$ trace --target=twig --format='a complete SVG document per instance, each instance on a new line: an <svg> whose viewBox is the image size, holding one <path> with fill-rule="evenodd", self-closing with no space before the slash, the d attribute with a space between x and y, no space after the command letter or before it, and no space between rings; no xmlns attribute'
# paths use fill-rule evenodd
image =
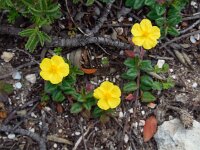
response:
<svg viewBox="0 0 200 150"><path fill-rule="evenodd" d="M15 68L14 69L14 70L4 75L0 76L0 80L4 79L10 76L15 72L18 70L22 69L22 68L26 67L37 64L36 62L29 62L25 64L23 64Z"/></svg>
<svg viewBox="0 0 200 150"><path fill-rule="evenodd" d="M80 120L79 122L80 126L79 124L81 130L83 142L84 144L85 150L88 150L85 137L84 134L82 124Z"/></svg>
<svg viewBox="0 0 200 150"><path fill-rule="evenodd" d="M70 11L68 7L68 0L65 0L65 1L67 12L71 20L75 26L80 32L86 36L90 36L84 32L75 22L72 16L71 15Z"/></svg>
<svg viewBox="0 0 200 150"><path fill-rule="evenodd" d="M99 36L93 37L83 36L79 36L81 37L71 38L72 39L66 38L61 38L61 39L57 37L55 37L51 43L49 43L51 44L46 46L51 47L68 47L68 48L84 46L88 44L95 44L93 43L98 44L96 43L104 45L112 46L116 47L120 49L131 49L131 45L126 43L121 42L118 40L113 40L110 38L101 37Z"/></svg>
<svg viewBox="0 0 200 150"><path fill-rule="evenodd" d="M73 143L70 141L66 139L58 137L55 135L47 135L47 140L50 141L51 141L64 144L72 145Z"/></svg>
<svg viewBox="0 0 200 150"><path fill-rule="evenodd" d="M93 35L98 32L101 27L102 27L104 23L107 19L107 17L110 12L112 5L113 4L115 0L111 0L107 5L105 10L104 11L103 15L102 15L100 19L99 17L99 21L97 25L91 30L87 32L89 35Z"/></svg>
<svg viewBox="0 0 200 150"><path fill-rule="evenodd" d="M13 128L9 126L1 125L0 126L0 131L3 132L10 132L18 134L25 136L27 136L31 138L36 141L39 145L39 149L41 150L45 150L47 149L46 147L46 143L44 139L42 138L37 134L27 130L23 129L19 129L13 130Z"/></svg>
<svg viewBox="0 0 200 150"><path fill-rule="evenodd" d="M193 14L192 16L183 18L182 21L186 21L200 18L200 14L196 14L196 15Z"/></svg>
<svg viewBox="0 0 200 150"><path fill-rule="evenodd" d="M174 58L170 57L164 57L152 55L147 55L150 57L156 59L169 60L174 60Z"/></svg>
<svg viewBox="0 0 200 150"><path fill-rule="evenodd" d="M188 37L192 35L199 34L200 32L200 30L196 30L198 31L194 31L190 33L185 34L179 37L174 38L171 40L163 44L159 49L161 49L172 43L181 39L184 38Z"/></svg>
<svg viewBox="0 0 200 150"><path fill-rule="evenodd" d="M75 144L72 150L76 150L81 142L83 138L83 136L86 136L89 132L92 126L89 126L83 135L79 137L79 138Z"/></svg>
<svg viewBox="0 0 200 150"><path fill-rule="evenodd" d="M185 29L180 31L180 34L183 34L192 29L200 23L200 19L198 20L192 24L192 25Z"/></svg>

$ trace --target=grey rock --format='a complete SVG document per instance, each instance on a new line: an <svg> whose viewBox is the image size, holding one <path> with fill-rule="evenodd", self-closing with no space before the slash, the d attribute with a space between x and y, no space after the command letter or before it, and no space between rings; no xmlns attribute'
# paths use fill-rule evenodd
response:
<svg viewBox="0 0 200 150"><path fill-rule="evenodd" d="M174 120L166 121L162 124L162 125L158 127L158 130L154 137L157 143L158 149L159 150L199 150L200 148L200 123L194 120L193 123L193 127L190 129L185 129L183 125L179 119L172 119Z"/></svg>

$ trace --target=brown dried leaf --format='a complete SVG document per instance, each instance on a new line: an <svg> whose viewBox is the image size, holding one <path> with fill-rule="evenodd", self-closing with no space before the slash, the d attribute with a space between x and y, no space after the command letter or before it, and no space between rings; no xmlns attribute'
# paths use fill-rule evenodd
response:
<svg viewBox="0 0 200 150"><path fill-rule="evenodd" d="M5 111L0 111L0 119L5 119L7 116L7 112Z"/></svg>
<svg viewBox="0 0 200 150"><path fill-rule="evenodd" d="M63 109L62 105L58 103L57 105L56 103L56 109L58 113L63 113Z"/></svg>
<svg viewBox="0 0 200 150"><path fill-rule="evenodd" d="M94 68L92 69L81 68L82 71L86 74L93 74L98 70Z"/></svg>
<svg viewBox="0 0 200 150"><path fill-rule="evenodd" d="M135 55L134 51L130 50L125 50L126 57L127 56L133 58Z"/></svg>
<svg viewBox="0 0 200 150"><path fill-rule="evenodd" d="M156 120L155 116L150 116L145 122L145 124L143 130L143 136L144 142L146 142L150 140L156 132L157 128L157 118Z"/></svg>

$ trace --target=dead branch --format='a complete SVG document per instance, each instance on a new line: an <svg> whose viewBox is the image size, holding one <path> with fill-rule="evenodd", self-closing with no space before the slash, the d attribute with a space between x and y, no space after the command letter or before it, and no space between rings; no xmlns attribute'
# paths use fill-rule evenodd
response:
<svg viewBox="0 0 200 150"><path fill-rule="evenodd" d="M9 126L1 125L0 126L0 131L3 132L10 132L18 134L25 136L27 136L31 138L39 144L39 148L40 150L44 150L48 149L46 147L46 143L44 139L42 138L37 134L27 130L23 129L19 129L13 130L13 128Z"/></svg>
<svg viewBox="0 0 200 150"><path fill-rule="evenodd" d="M180 31L180 34L183 34L192 29L200 23L200 19L199 19L187 28L183 30Z"/></svg>

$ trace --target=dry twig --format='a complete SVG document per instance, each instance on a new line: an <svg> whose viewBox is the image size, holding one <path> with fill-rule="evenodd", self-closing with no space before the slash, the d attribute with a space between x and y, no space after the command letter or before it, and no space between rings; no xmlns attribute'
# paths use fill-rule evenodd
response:
<svg viewBox="0 0 200 150"><path fill-rule="evenodd" d="M183 34L192 29L200 23L200 19L198 20L192 24L192 25L185 29L180 31L180 34Z"/></svg>

